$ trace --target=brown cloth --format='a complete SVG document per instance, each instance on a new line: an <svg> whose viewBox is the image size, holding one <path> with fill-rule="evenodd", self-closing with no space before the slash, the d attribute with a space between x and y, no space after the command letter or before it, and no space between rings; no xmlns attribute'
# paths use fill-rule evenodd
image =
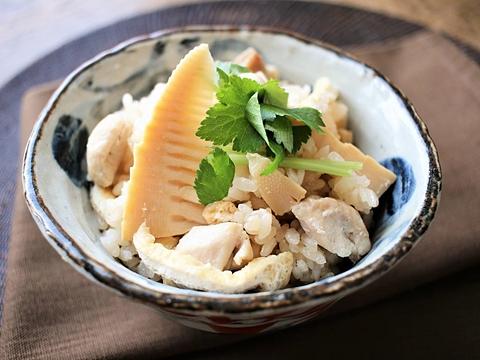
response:
<svg viewBox="0 0 480 360"><path fill-rule="evenodd" d="M426 122L439 149L444 175L444 185L441 204L435 222L424 238L399 266L378 281L357 293L343 300L333 308L333 312L345 311L380 299L478 263L480 259L480 211L479 161L480 145L480 68L451 43L439 35L425 32L387 43L353 49L358 56L382 71L404 90ZM154 310L112 293L84 278L63 261L40 235L24 203L20 187L17 196L9 256L2 331L0 341L0 358L13 359L76 359L162 357L194 351L245 340L245 337L211 334L189 329L165 319ZM352 327L358 319L358 312L337 316L338 320L320 319L309 325L257 339L219 350L214 354L220 358L233 356L238 348L261 347L275 351L277 339L294 347L296 341L307 347L309 343L320 344L322 338L331 340L327 333L336 333L341 341L359 350L365 340L379 335L365 331L366 327L359 327L358 333L346 337L349 319ZM23 144L36 116L50 94L53 86L49 85L29 91L24 99L22 113ZM388 320L389 312L383 312L368 320L377 323ZM402 311L415 311L407 303ZM342 346L334 351L343 352L349 347ZM460 306L461 301L457 301L453 306ZM322 324L328 324L327 330Z"/></svg>

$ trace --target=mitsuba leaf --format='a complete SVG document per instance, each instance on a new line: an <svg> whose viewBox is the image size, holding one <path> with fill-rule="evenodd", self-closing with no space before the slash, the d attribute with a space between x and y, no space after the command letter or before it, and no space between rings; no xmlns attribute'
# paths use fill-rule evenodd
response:
<svg viewBox="0 0 480 360"><path fill-rule="evenodd" d="M311 135L312 130L307 126L292 126L293 140L293 147L291 153L294 154L298 151L299 151L302 145L302 144L307 142Z"/></svg>
<svg viewBox="0 0 480 360"><path fill-rule="evenodd" d="M324 132L321 127L325 126L321 117L321 113L317 110L313 108L306 107L302 108L296 108L288 109L282 108L272 105L266 104L262 104L261 109L262 115L265 116L265 119L270 118L275 114L281 116L288 116L293 118L302 122L313 130L316 130L320 132Z"/></svg>
<svg viewBox="0 0 480 360"><path fill-rule="evenodd" d="M227 75L237 75L243 73L247 73L251 71L246 67L231 62L227 62L217 61L216 63L217 71L220 70L226 74Z"/></svg>
<svg viewBox="0 0 480 360"><path fill-rule="evenodd" d="M279 84L278 80L270 80L262 86L264 92L263 97L263 103L270 104L282 108L286 108L288 103L288 94Z"/></svg>
<svg viewBox="0 0 480 360"><path fill-rule="evenodd" d="M194 186L199 200L204 206L217 201L221 200L226 197L232 184L235 172L235 165L224 150L216 147L201 161L196 173L196 177L194 182Z"/></svg>
<svg viewBox="0 0 480 360"><path fill-rule="evenodd" d="M217 92L217 97L219 102L212 107L207 112L207 116L201 123L196 135L205 140L213 142L214 145L223 145L233 144L233 150L241 152L258 152L262 147L265 141L248 120L246 112L247 105L251 97L260 89L261 85L254 81L249 79L243 79L235 75L228 76L228 82L224 82Z"/></svg>
<svg viewBox="0 0 480 360"><path fill-rule="evenodd" d="M258 91L251 96L251 97L247 103L245 111L247 119L249 122L255 129L267 144L267 146L269 142L260 111L260 105L258 99Z"/></svg>
<svg viewBox="0 0 480 360"><path fill-rule="evenodd" d="M266 123L264 128L272 132L275 140L279 144L283 144L286 150L291 153L293 151L294 139L292 128L292 123L287 117L279 116L273 121L266 122Z"/></svg>

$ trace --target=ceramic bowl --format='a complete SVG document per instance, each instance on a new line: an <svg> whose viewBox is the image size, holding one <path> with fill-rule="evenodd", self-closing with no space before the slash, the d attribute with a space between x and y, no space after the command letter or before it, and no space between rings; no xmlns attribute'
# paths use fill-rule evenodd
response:
<svg viewBox="0 0 480 360"><path fill-rule="evenodd" d="M199 27L170 30L132 39L96 56L69 75L52 97L37 121L29 140L24 159L23 178L26 200L35 220L46 239L71 266L91 279L119 293L154 306L166 315L188 326L215 332L260 332L297 324L317 316L339 299L374 281L396 264L412 247L427 229L436 211L441 185L441 174L437 152L425 125L404 95L379 72L332 46L294 34L274 29L258 28ZM208 43L215 58L227 60L250 45L258 49L268 62L277 66L283 78L300 84L311 83L320 76L327 76L340 91L342 99L349 107L351 127L354 131L356 145L395 172L399 179L384 196L375 212L375 226L371 233L373 249L359 262L347 271L306 285L270 292L229 295L176 288L150 280L128 269L108 255L100 243L97 222L89 202L85 160L85 147L89 133L101 118L120 107L122 94L129 92L136 98L148 93L157 81L165 81L180 59L198 43Z"/></svg>

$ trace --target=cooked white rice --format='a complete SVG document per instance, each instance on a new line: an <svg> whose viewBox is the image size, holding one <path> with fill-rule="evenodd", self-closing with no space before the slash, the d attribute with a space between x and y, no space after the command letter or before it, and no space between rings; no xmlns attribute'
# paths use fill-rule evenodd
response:
<svg viewBox="0 0 480 360"><path fill-rule="evenodd" d="M332 268L339 258L321 247L303 231L297 220L281 225L277 218L260 198L255 180L251 177L246 166L237 166L233 183L226 199L206 206L202 214L209 225L224 222L235 222L241 224L249 237L257 256L267 256L273 253L289 251L294 255L292 278L302 282L315 281L332 273ZM99 216L100 228L104 229L99 241L110 255L121 260L124 264L140 274L155 280L161 279L139 260L135 247L130 243L122 243L120 235L120 226L128 175L119 176L112 188L110 197L92 195L92 203ZM308 171L291 169L278 169L294 182L304 187L309 195L331 196L344 201L367 215L373 207L378 206L378 197L369 187L369 181L366 177L355 174L349 177L334 177ZM346 128L347 108L338 98L338 92L327 78L320 78L312 89L307 85L281 83L289 95L289 107L309 106L322 111L327 125L334 124L338 125L338 136L345 141L351 140L351 134ZM129 140L130 153L142 137L145 125L150 118L154 107L166 84L158 84L149 95L139 100L134 100L130 94L125 94L122 99L123 107L118 113L132 122L133 132ZM298 156L326 159L343 160L339 154L330 151L328 146L318 150L312 138L298 151ZM186 187L180 191L180 196L193 202L197 200L193 187ZM262 82L266 81L261 74L242 75Z"/></svg>

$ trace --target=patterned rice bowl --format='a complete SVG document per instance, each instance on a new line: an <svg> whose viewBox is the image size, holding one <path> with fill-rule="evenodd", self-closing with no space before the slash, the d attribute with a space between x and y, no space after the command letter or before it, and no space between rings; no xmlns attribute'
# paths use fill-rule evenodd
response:
<svg viewBox="0 0 480 360"><path fill-rule="evenodd" d="M428 228L437 208L441 187L441 172L437 152L425 125L404 95L383 75L335 47L281 30L266 28L237 28L209 26L168 30L132 39L96 56L69 75L52 97L42 112L31 134L24 158L23 179L26 201L35 220L46 239L68 263L87 277L117 292L155 307L169 317L189 326L207 331L225 333L257 333L298 324L317 316L341 298L374 281L391 268L410 250ZM208 43L215 59L227 60L251 45L260 50L267 62L277 66L283 78L298 83L310 83L320 76L328 76L337 88L350 111L350 126L354 132L356 145L396 173L397 181L381 199L381 205L374 211L375 225L371 233L373 248L362 260L346 271L310 284L276 291L230 295L177 288L150 280L130 270L112 258L99 242L98 224L89 201L89 184L86 178L85 152L88 135L99 120L121 106L122 95L127 92L138 98L149 93L157 81L165 81L180 59L198 43Z"/></svg>

